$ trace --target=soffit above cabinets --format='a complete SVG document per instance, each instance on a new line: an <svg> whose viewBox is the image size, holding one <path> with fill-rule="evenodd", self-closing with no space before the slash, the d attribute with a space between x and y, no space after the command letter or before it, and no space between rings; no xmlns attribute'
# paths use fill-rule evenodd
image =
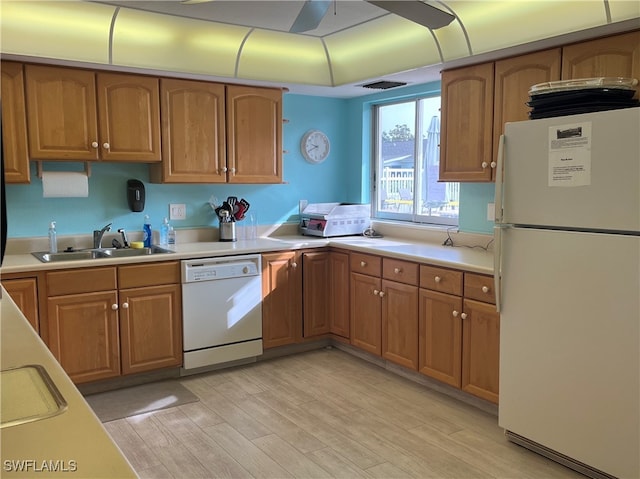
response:
<svg viewBox="0 0 640 479"><path fill-rule="evenodd" d="M423 83L438 79L441 69L503 56L546 47L640 27L640 2L624 0L569 0L547 1L533 0L473 1L453 0L425 2L454 15L455 19L446 27L432 30L381 9L363 0L334 0L316 29L299 34L288 32L304 2L295 0L213 1L188 3L178 0L150 1L55 1L3 0L1 4L0 41L2 54L57 62L166 73L195 78L284 86L295 92L341 97L352 97L372 93L359 85L378 79Z"/></svg>

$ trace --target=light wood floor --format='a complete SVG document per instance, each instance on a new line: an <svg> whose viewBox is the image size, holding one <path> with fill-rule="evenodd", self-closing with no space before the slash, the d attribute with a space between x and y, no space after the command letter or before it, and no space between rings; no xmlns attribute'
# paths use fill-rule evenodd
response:
<svg viewBox="0 0 640 479"><path fill-rule="evenodd" d="M337 349L323 349L226 370L183 378L181 382L199 397L201 401L164 410L109 422L104 425L142 478L238 478L249 477L286 478L522 478L526 479L585 478L579 474L511 443L505 439L495 416L424 387Z"/></svg>

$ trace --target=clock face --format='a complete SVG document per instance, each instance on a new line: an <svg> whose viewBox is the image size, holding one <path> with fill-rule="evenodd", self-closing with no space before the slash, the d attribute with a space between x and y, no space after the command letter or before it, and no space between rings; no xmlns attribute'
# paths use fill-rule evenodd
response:
<svg viewBox="0 0 640 479"><path fill-rule="evenodd" d="M315 164L320 163L326 159L330 150L330 143L328 137L323 132L316 130L310 130L302 137L301 146L301 150L302 154L307 161Z"/></svg>

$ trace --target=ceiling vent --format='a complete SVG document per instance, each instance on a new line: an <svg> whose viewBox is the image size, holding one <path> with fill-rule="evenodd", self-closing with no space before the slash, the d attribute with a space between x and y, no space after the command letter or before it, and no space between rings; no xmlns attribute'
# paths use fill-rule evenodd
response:
<svg viewBox="0 0 640 479"><path fill-rule="evenodd" d="M379 89L384 90L397 87L404 86L408 83L404 82L388 81L377 81L371 83L360 85L364 88L375 89Z"/></svg>

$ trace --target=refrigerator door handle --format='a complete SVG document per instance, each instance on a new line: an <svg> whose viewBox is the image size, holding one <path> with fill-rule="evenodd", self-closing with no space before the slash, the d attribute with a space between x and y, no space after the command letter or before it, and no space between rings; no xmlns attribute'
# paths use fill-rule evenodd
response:
<svg viewBox="0 0 640 479"><path fill-rule="evenodd" d="M502 250L502 235L504 226L500 225L496 225L494 228L494 257L493 255L494 263L494 286L496 305L496 311L501 312L501 272Z"/></svg>
<svg viewBox="0 0 640 479"><path fill-rule="evenodd" d="M496 170L495 185L494 213L495 217L495 223L499 224L502 223L503 215L503 205L502 207L503 200L502 196L503 184L504 153L504 147L505 137L503 133L499 139Z"/></svg>

